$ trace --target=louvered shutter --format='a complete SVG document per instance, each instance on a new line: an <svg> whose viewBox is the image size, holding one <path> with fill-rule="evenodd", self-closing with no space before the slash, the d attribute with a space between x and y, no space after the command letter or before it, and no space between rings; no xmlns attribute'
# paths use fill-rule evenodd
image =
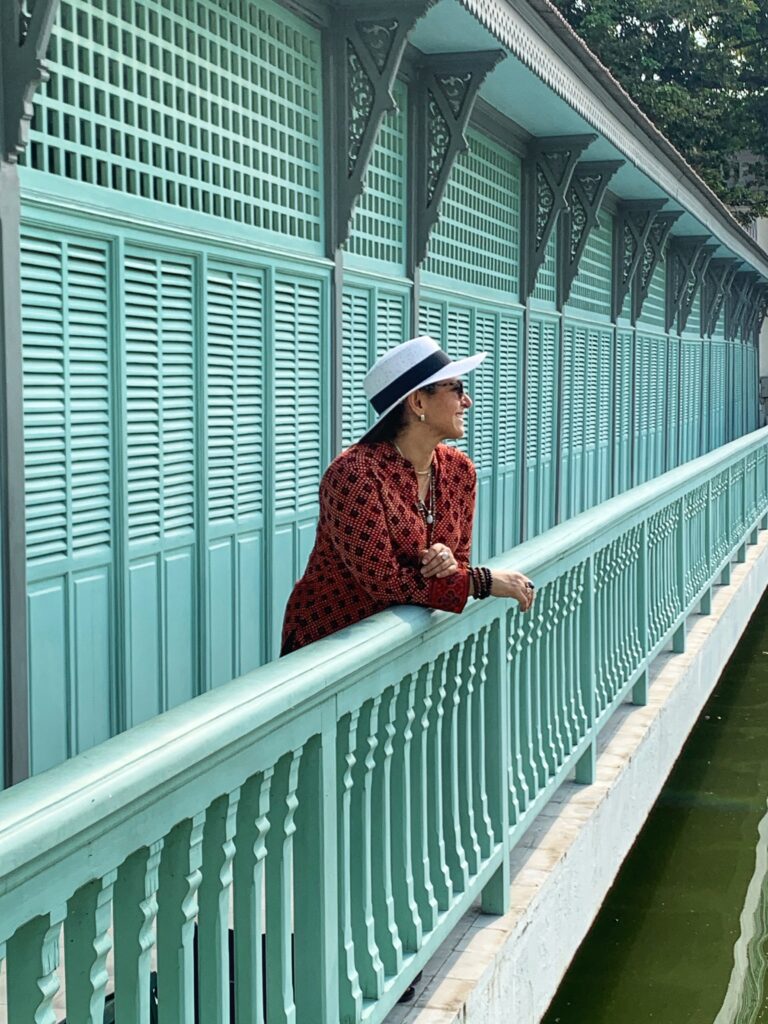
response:
<svg viewBox="0 0 768 1024"><path fill-rule="evenodd" d="M497 545L501 551L506 551L520 540L519 480L523 453L520 449L520 396L522 385L521 360L521 345L522 325L521 318L502 316L499 323L499 401L497 414L498 430L498 514Z"/></svg>
<svg viewBox="0 0 768 1024"><path fill-rule="evenodd" d="M680 462L679 446L681 425L680 416L681 339L673 335L668 341L666 367L662 361L659 368L660 392L666 391L663 398L666 423L661 426L660 434L666 433L666 459L660 459L655 468L654 475L664 472L668 468L675 468ZM663 360L663 346L662 351L661 359Z"/></svg>
<svg viewBox="0 0 768 1024"><path fill-rule="evenodd" d="M373 355L377 358L391 348L407 340L405 299L404 295L385 292L380 289L376 291L376 299L375 342Z"/></svg>
<svg viewBox="0 0 768 1024"><path fill-rule="evenodd" d="M562 372L563 390L561 416L559 452L560 464L560 501L559 516L561 520L569 517L572 513L573 484L572 479L572 440L574 415L576 411L575 376L574 360L575 356L575 328L572 322L564 321L563 326L562 355Z"/></svg>
<svg viewBox="0 0 768 1024"><path fill-rule="evenodd" d="M343 331L342 444L345 449L355 442L366 431L369 422L368 403L363 390L363 381L369 367L371 294L367 289L346 287L343 291Z"/></svg>
<svg viewBox="0 0 768 1024"><path fill-rule="evenodd" d="M444 326L444 306L436 302L421 302L419 310L419 335L430 335L441 347L445 347Z"/></svg>
<svg viewBox="0 0 768 1024"><path fill-rule="evenodd" d="M497 337L497 317L493 314L478 311L475 316L473 350L487 352L486 357L477 369L464 380L475 403L470 413L471 437L470 451L478 474L478 495L473 548L477 561L484 561L493 555L495 543L493 534L495 445L498 434L495 394Z"/></svg>
<svg viewBox="0 0 768 1024"><path fill-rule="evenodd" d="M194 526L194 403L192 267L187 263L137 254L127 257L125 272L126 347L127 487L129 539L132 543L191 532Z"/></svg>
<svg viewBox="0 0 768 1024"><path fill-rule="evenodd" d="M28 624L32 771L40 771L107 738L111 732L113 609L112 496L109 301L109 251L105 243L39 236L33 231L23 232L21 248L24 430L28 580Z"/></svg>
<svg viewBox="0 0 768 1024"><path fill-rule="evenodd" d="M525 388L527 397L526 418L526 461L528 481L526 506L527 536L532 536L550 527L554 520L554 484L553 461L554 429L556 413L555 403L557 362L556 349L557 326L551 320L531 316L529 322Z"/></svg>
<svg viewBox="0 0 768 1024"><path fill-rule="evenodd" d="M274 367L275 416L274 423L275 481L275 507L278 512L296 513L308 498L310 503L316 502L320 476L320 378L320 298L318 286L311 282L281 278L275 284L274 307L275 336Z"/></svg>
<svg viewBox="0 0 768 1024"><path fill-rule="evenodd" d="M610 478L611 468L610 448L611 442L611 426L613 417L612 400L614 385L614 337L611 329L602 329L600 333L598 403L598 460L596 490L593 503L600 503L611 496L611 482Z"/></svg>
<svg viewBox="0 0 768 1024"><path fill-rule="evenodd" d="M26 500L26 537L28 562L66 558L70 548L70 524L68 520L68 410L67 406L68 364L65 346L64 299L65 254L63 244L26 236L22 241L21 261L23 325L25 468Z"/></svg>
<svg viewBox="0 0 768 1024"><path fill-rule="evenodd" d="M206 283L206 426L207 528L205 566L207 617L207 658L205 686L216 686L258 666L264 659L261 611L264 580L263 549L264 478L264 279L260 272L210 267Z"/></svg>
<svg viewBox="0 0 768 1024"><path fill-rule="evenodd" d="M615 493L621 493L631 486L631 441L634 435L639 441L639 427L636 411L633 407L633 335L630 331L617 330L617 339L616 378L614 391L615 411L614 423L616 454Z"/></svg>

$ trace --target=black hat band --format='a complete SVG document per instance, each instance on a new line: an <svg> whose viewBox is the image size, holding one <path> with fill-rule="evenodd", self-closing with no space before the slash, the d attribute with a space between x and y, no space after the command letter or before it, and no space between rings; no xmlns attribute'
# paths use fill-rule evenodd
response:
<svg viewBox="0 0 768 1024"><path fill-rule="evenodd" d="M416 389L426 380L441 369L450 364L453 360L439 349L428 356L399 376L386 387L371 398L371 403L377 413L381 414L387 409L394 406L403 398Z"/></svg>

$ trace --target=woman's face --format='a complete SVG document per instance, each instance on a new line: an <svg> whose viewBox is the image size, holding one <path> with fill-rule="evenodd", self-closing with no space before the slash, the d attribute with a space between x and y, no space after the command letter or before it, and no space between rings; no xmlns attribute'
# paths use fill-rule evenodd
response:
<svg viewBox="0 0 768 1024"><path fill-rule="evenodd" d="M458 378L436 383L434 393L426 393L427 419L428 424L445 439L458 439L464 436L466 427L465 414L473 404L469 395L464 389L464 382Z"/></svg>

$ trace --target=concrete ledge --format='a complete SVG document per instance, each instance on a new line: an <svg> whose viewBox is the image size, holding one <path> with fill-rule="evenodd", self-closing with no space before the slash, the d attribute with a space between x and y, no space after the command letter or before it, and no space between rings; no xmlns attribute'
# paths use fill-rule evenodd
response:
<svg viewBox="0 0 768 1024"><path fill-rule="evenodd" d="M687 622L687 648L684 654L661 653L652 667L648 706L625 705L617 711L601 736L595 784L587 786L565 783L512 854L511 910L500 918L483 916L477 906L463 920L425 970L414 1004L396 1007L386 1024L497 1024L502 1021L530 1024L540 1021L572 959L589 928L677 758L687 736L720 677L768 583L768 532L762 531L755 546L747 548L746 563L732 565L731 585L714 587L711 615L692 615Z"/></svg>

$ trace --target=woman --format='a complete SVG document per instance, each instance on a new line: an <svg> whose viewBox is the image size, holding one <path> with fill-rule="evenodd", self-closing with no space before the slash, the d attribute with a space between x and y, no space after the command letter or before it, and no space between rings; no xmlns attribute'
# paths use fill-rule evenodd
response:
<svg viewBox="0 0 768 1024"><path fill-rule="evenodd" d="M406 341L379 358L363 381L366 394L380 418L359 442L338 456L327 469L320 486L320 512L315 545L304 574L290 595L283 623L283 655L394 604L414 604L461 613L470 595L478 600L490 596L515 598L524 612L533 604L534 584L521 573L469 566L469 559L476 492L476 472L470 459L456 447L441 444L465 436L465 414L473 404L459 377L475 369L485 357L485 352L453 362L429 336Z"/></svg>

